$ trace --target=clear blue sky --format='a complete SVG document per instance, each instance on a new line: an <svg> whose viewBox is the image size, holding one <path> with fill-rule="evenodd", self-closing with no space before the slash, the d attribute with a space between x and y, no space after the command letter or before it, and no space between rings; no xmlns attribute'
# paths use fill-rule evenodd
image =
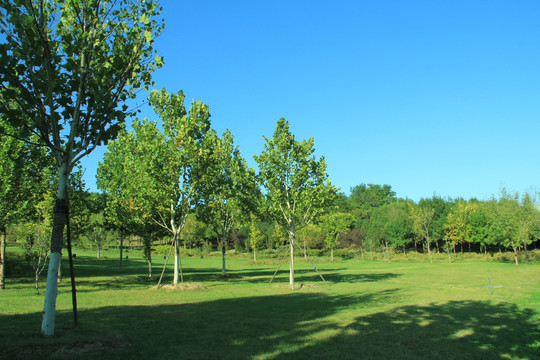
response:
<svg viewBox="0 0 540 360"><path fill-rule="evenodd" d="M540 128L540 1L318 1L244 0L188 1L166 0L162 2L166 29L156 41L159 54L165 58L165 66L153 75L157 86L173 92L183 89L187 99L199 99L210 105L213 127L220 133L229 127L244 157L254 167L253 155L263 150L263 135L271 137L278 118L285 117L291 124L291 129L298 139L314 137L317 156L326 157L330 180L348 194L351 187L363 183L390 184L398 196L417 200L437 194L441 196L485 199L498 194L502 186L517 192L540 188L539 142ZM103 153L102 148L85 160L87 186L95 191L95 171ZM141 115L156 119L147 108Z"/></svg>

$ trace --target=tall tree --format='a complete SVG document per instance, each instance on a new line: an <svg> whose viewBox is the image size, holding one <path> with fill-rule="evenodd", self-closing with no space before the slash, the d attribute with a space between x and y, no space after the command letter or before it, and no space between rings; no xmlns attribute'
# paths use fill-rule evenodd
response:
<svg viewBox="0 0 540 360"><path fill-rule="evenodd" d="M55 160L58 171L58 190L54 213L51 241L51 250L41 332L47 336L54 335L57 277L63 244L63 234L66 221L68 178L74 165L97 146L113 138L129 112L123 101L135 97L137 89L151 85L151 72L162 63L161 57L154 57L154 37L161 32L162 25L155 20L161 9L155 0L140 1L88 0L70 1L52 0L39 2L31 0L1 0L0 5L0 29L2 33L0 51L0 113L5 114L6 118L26 130L28 134L38 134L41 143L47 146Z"/></svg>
<svg viewBox="0 0 540 360"><path fill-rule="evenodd" d="M333 201L337 190L328 179L324 157L317 161L314 156L313 139L297 141L289 129L289 122L282 118L278 122L272 139L264 137L266 143L261 154L254 157L259 167L259 179L266 190L265 199L265 212L275 221L286 229L289 235L290 257L290 285L294 290L294 256L295 234L297 229L311 222L314 218L322 213Z"/></svg>
<svg viewBox="0 0 540 360"><path fill-rule="evenodd" d="M226 275L226 257L227 241L235 223L242 217L247 218L259 200L259 193L256 183L255 172L252 168L248 168L246 160L241 157L238 147L234 145L234 139L228 128L219 139L214 132L209 137L213 143L213 151L209 169L212 174L208 178L211 183L205 206L199 207L198 215L209 222L216 222L217 227L220 231L222 256L222 274Z"/></svg>
<svg viewBox="0 0 540 360"><path fill-rule="evenodd" d="M124 179L120 188L123 194L121 198L129 201L129 208L141 215L141 221L150 221L169 231L173 238L172 242L175 248L175 255L173 285L178 284L180 279L180 234L183 229L188 215L196 206L201 204L211 189L210 169L211 165L210 115L208 106L199 101L194 101L188 114L183 104L185 97L182 91L171 95L165 89L152 91L149 99L155 113L161 118L163 131L159 128L157 122L151 122L146 119L133 121L133 132L122 133L116 141L107 148L109 152L117 151L125 155L123 167L114 160L119 158L118 154L106 155L101 166L116 174L113 178ZM109 192L117 189L103 189Z"/></svg>

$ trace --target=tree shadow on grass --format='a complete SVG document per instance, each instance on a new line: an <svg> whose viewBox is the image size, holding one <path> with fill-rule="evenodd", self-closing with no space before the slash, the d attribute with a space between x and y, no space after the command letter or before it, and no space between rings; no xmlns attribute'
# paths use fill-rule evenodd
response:
<svg viewBox="0 0 540 360"><path fill-rule="evenodd" d="M0 315L0 359L32 358L39 359L69 354L68 358L133 359L406 359L496 359L511 358L530 359L539 358L540 328L537 315L531 310L523 310L512 304L494 304L482 301L457 301L436 305L398 307L389 311L369 314L369 307L391 300L397 289L354 296L331 296L323 294L298 292L283 295L237 298L185 304L142 306L107 307L80 311L81 327L75 330L60 328L53 339L43 339L25 329L28 324L36 325L40 314L10 316ZM57 324L69 323L70 312L59 312Z"/></svg>

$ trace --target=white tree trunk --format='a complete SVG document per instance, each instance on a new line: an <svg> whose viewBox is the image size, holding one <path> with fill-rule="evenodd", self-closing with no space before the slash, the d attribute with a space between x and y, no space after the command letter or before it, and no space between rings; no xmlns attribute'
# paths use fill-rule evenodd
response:
<svg viewBox="0 0 540 360"><path fill-rule="evenodd" d="M63 248L63 234L66 221L66 209L67 187L69 179L69 169L68 162L60 166L57 201L54 209L53 228L51 239L51 251L48 270L45 296L41 331L44 336L50 336L54 335L56 308L56 302L58 286L58 276L60 265L62 246Z"/></svg>
<svg viewBox="0 0 540 360"><path fill-rule="evenodd" d="M295 237L294 228L290 228L289 232L290 248L290 285L292 290L294 290L294 245Z"/></svg>
<svg viewBox="0 0 540 360"><path fill-rule="evenodd" d="M175 252L174 269L173 281L173 285L178 285L179 281L180 258L180 249L179 238L177 234L175 234L174 241Z"/></svg>

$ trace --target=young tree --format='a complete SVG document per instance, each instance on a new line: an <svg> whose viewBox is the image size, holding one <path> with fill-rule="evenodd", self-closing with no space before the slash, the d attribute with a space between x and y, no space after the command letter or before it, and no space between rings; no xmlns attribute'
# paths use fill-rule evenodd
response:
<svg viewBox="0 0 540 360"><path fill-rule="evenodd" d="M2 0L0 4L0 30L2 34L0 48L0 101L0 112L14 123L39 136L41 142L49 148L58 168L58 190L54 213L50 257L42 325L42 333L47 336L54 335L55 312L57 289L57 276L60 262L67 208L66 199L69 175L74 165L97 146L115 137L120 125L129 113L126 105L120 106L124 101L135 96L137 89L151 85L151 72L163 62L159 57L154 58L153 39L162 30L162 25L153 19L161 10L156 1L124 1L100 0L59 1Z"/></svg>
<svg viewBox="0 0 540 360"><path fill-rule="evenodd" d="M253 251L254 260L256 263L256 252L261 246L266 238L258 226L258 224L256 219L252 214L251 218L250 227L250 234L249 236L250 246Z"/></svg>
<svg viewBox="0 0 540 360"><path fill-rule="evenodd" d="M43 147L39 148L18 139L21 135L17 128L10 125L0 113L0 177L2 184L0 188L0 289L5 289L5 270L7 227L12 224L24 222L25 220L33 217L35 206L43 199L43 195L47 194L52 171L52 166ZM37 141L36 136L32 140Z"/></svg>
<svg viewBox="0 0 540 360"><path fill-rule="evenodd" d="M257 188L254 169L248 168L245 159L241 157L238 147L234 145L234 140L231 132L227 129L219 139L214 132L209 135L209 139L213 144L213 149L209 170L211 174L208 178L211 184L205 206L199 207L198 216L208 222L215 222L220 231L222 256L222 274L226 275L226 253L227 243L231 230L240 217L246 217L253 209L260 193Z"/></svg>
<svg viewBox="0 0 540 360"><path fill-rule="evenodd" d="M353 225L354 219L352 215L347 213L333 213L328 215L323 219L322 223L322 227L325 234L325 241L327 245L331 250L331 261L334 261L333 251L338 241L340 234L350 229Z"/></svg>
<svg viewBox="0 0 540 360"><path fill-rule="evenodd" d="M430 245L431 241L430 235L432 227L432 224L435 212L435 209L428 205L424 206L416 205L411 208L411 215L413 219L415 233L421 238L425 240L431 264L433 262Z"/></svg>
<svg viewBox="0 0 540 360"><path fill-rule="evenodd" d="M143 223L142 214L134 208L133 199L130 197L129 188L133 179L131 173L134 166L133 161L134 143L132 140L132 135L122 129L118 134L117 140L109 143L107 146L107 151L104 155L103 161L99 163L96 178L97 185L105 194L105 209L104 211L107 224L117 231L120 235L119 258L119 270L122 271L123 257L124 239L126 235L135 233L134 229L140 224Z"/></svg>
<svg viewBox="0 0 540 360"><path fill-rule="evenodd" d="M447 220L445 228L447 242L453 246L455 253L455 245L471 241L471 228L470 224L472 208L470 204L465 201L461 200L454 203L447 216Z"/></svg>
<svg viewBox="0 0 540 360"><path fill-rule="evenodd" d="M316 216L320 215L333 200L337 190L328 180L324 158L317 161L313 155L313 138L299 142L290 131L288 121L282 118L278 122L273 137L269 139L263 136L266 142L261 154L254 157L259 166L259 177L266 190L265 199L265 212L275 221L286 229L289 235L290 255L290 285L294 290L294 256L295 234L297 229L311 222Z"/></svg>
<svg viewBox="0 0 540 360"><path fill-rule="evenodd" d="M54 199L49 193L44 196L42 201L35 205L35 216L29 221L19 225L17 233L18 238L23 239L22 246L26 254L27 259L31 265L34 271L36 295L40 295L39 282L39 277L45 267L49 252L50 245L51 213L51 206Z"/></svg>
<svg viewBox="0 0 540 360"><path fill-rule="evenodd" d="M124 166L120 166L114 161L108 161L120 158L117 153L104 157L104 162L99 165L117 174L113 177L124 179L121 186L122 194L121 198L129 200L129 207L135 212L140 214L139 219L143 222L150 221L169 231L172 236L175 249L175 258L173 284L178 285L180 278L180 236L188 215L196 206L201 204L211 189L210 168L211 155L210 132L210 116L208 106L199 101L194 101L188 114L183 104L185 97L182 91L176 94L170 94L163 90L159 91L153 90L149 99L155 112L161 118L163 131L158 128L157 122L151 122L146 119L133 121L133 131L129 133L122 133L112 146L107 147L109 152L118 151L125 156ZM109 192L114 189L103 189Z"/></svg>

